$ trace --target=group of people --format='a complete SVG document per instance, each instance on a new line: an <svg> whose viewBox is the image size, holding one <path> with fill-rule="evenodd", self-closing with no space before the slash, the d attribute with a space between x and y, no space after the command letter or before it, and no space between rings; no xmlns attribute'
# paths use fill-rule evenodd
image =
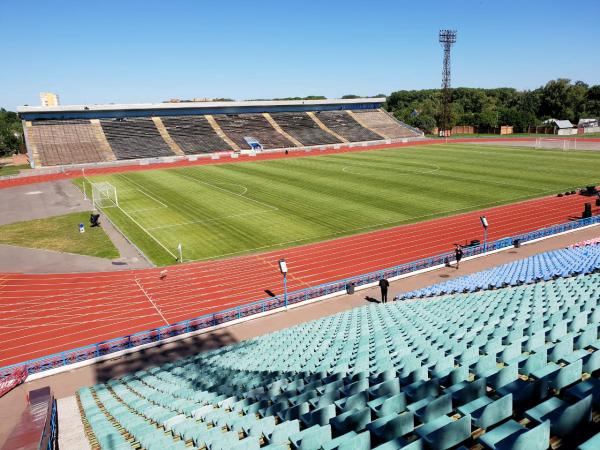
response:
<svg viewBox="0 0 600 450"><path fill-rule="evenodd" d="M381 303L387 303L388 294L389 282L383 275L379 281L379 285L381 293ZM458 270L461 261L464 255L464 253L461 244L456 244L454 254L455 252L456 268ZM448 260L447 265L450 266L450 262Z"/></svg>

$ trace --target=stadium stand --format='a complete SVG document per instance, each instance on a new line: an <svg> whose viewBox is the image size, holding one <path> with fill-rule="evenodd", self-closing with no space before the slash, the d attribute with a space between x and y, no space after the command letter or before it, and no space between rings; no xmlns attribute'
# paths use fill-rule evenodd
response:
<svg viewBox="0 0 600 450"><path fill-rule="evenodd" d="M118 159L130 159L149 158L165 156L173 156L174 154L161 136L154 123L151 118L126 118L128 119L102 120L100 122L103 130L110 145Z"/></svg>
<svg viewBox="0 0 600 450"><path fill-rule="evenodd" d="M363 127L350 115L345 111L324 111L315 114L325 126L351 142L359 142L380 140L381 136Z"/></svg>
<svg viewBox="0 0 600 450"><path fill-rule="evenodd" d="M317 123L313 120L305 113L271 113L271 117L275 120L284 131L292 136L306 146L312 146L330 144L338 144L342 142L335 137L320 128Z"/></svg>
<svg viewBox="0 0 600 450"><path fill-rule="evenodd" d="M110 149L101 131L97 129L89 120L55 120L51 121L31 122L31 126L25 126L29 141L36 150L36 154L39 155L40 163L45 166L71 164L90 163L95 162L116 160L115 156Z"/></svg>
<svg viewBox="0 0 600 450"><path fill-rule="evenodd" d="M563 277L594 272L600 269L600 246L577 247L552 251L535 255L531 257L496 267L492 269L461 277L418 290L398 295L396 299L400 300L435 296L460 292L474 292L480 290L497 288L535 282L542 280L549 280L556 277Z"/></svg>
<svg viewBox="0 0 600 450"><path fill-rule="evenodd" d="M600 408L600 307L600 274L593 273L488 291L379 305L369 305L154 368L143 370L77 392L89 440L105 448L127 448L133 444L148 449L193 447L212 449L346 449L450 448L479 445L492 449L526 448L541 450L558 441L567 448L593 448L599 437L597 424L592 422Z"/></svg>
<svg viewBox="0 0 600 450"><path fill-rule="evenodd" d="M217 151L227 151L231 150L230 146L219 136L215 132L212 127L204 116L177 116L175 117L163 117L162 122L170 135L186 154L196 154L209 153Z"/></svg>
<svg viewBox="0 0 600 450"><path fill-rule="evenodd" d="M250 149L249 145L244 138L247 137L252 137L258 140L264 149L293 147L294 144L277 131L262 114L241 114L237 115L214 115L216 121L225 134L237 144L241 149Z"/></svg>
<svg viewBox="0 0 600 450"><path fill-rule="evenodd" d="M370 130L380 135L384 138L389 139L414 137L420 135L420 132L398 121L383 110L379 109L374 111L370 110L364 111L357 110L352 112L358 122Z"/></svg>

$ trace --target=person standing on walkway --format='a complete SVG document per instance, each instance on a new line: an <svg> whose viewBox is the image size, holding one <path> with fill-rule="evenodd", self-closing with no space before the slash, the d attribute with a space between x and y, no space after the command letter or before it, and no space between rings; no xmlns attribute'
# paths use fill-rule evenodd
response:
<svg viewBox="0 0 600 450"><path fill-rule="evenodd" d="M381 277L380 282L379 280L379 285L381 292L381 302L383 303L387 303L387 295L389 284L388 280L384 277Z"/></svg>
<svg viewBox="0 0 600 450"><path fill-rule="evenodd" d="M464 253L463 252L462 247L459 245L457 245L455 249L456 268L457 270L459 267L459 265Z"/></svg>

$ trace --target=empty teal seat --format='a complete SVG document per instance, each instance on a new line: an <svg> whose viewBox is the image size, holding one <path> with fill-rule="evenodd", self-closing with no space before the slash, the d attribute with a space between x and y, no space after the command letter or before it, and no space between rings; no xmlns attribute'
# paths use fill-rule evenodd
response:
<svg viewBox="0 0 600 450"><path fill-rule="evenodd" d="M594 436L583 443L577 447L577 450L596 450L600 448L600 432Z"/></svg>
<svg viewBox="0 0 600 450"><path fill-rule="evenodd" d="M425 442L428 448L435 450L445 450L455 446L470 438L471 432L471 418L468 414L456 420L454 420L430 432L421 434L420 435Z"/></svg>
<svg viewBox="0 0 600 450"><path fill-rule="evenodd" d="M548 448L550 439L550 422L546 421L530 430L513 420L509 421L492 430L485 433L479 438L480 442L486 447L493 450L545 450Z"/></svg>
<svg viewBox="0 0 600 450"><path fill-rule="evenodd" d="M372 436L375 437L378 442L384 442L401 437L413 431L414 429L414 416L412 412L405 412L398 415L394 414L380 418L366 425Z"/></svg>
<svg viewBox="0 0 600 450"><path fill-rule="evenodd" d="M484 395L486 391L486 378L481 378L470 382L464 382L447 389L445 392L451 393L453 401L456 405L462 405ZM454 388L460 386L458 389Z"/></svg>
<svg viewBox="0 0 600 450"><path fill-rule="evenodd" d="M583 365L582 360L578 360L563 367L562 367L548 378L550 388L557 390L562 389L581 380Z"/></svg>
<svg viewBox="0 0 600 450"><path fill-rule="evenodd" d="M424 405L417 409L411 409L411 404L408 407L422 423L427 423L443 415L449 414L452 410L452 394L445 394L429 401Z"/></svg>
<svg viewBox="0 0 600 450"><path fill-rule="evenodd" d="M287 444L291 435L297 434L300 430L300 423L298 419L290 421L285 421L275 426L272 432L267 438L267 442L270 444Z"/></svg>
<svg viewBox="0 0 600 450"><path fill-rule="evenodd" d="M519 410L527 409L536 404L547 397L548 393L548 384L541 380L529 381L525 381L521 379L518 379L496 390L501 397L512 393L513 403L513 407Z"/></svg>
<svg viewBox="0 0 600 450"><path fill-rule="evenodd" d="M332 439L331 431L331 427L328 425L325 426L315 425L311 427L290 436L290 441L292 445L292 448L302 450L318 450L328 441Z"/></svg>
<svg viewBox="0 0 600 450"><path fill-rule="evenodd" d="M347 433L331 440L322 445L322 450L371 450L371 445L370 436L368 432L363 432L359 434L353 431Z"/></svg>
<svg viewBox="0 0 600 450"><path fill-rule="evenodd" d="M330 419L336 416L336 409L334 403L317 409L302 415L299 419L308 427L315 425L324 425L328 424Z"/></svg>
<svg viewBox="0 0 600 450"><path fill-rule="evenodd" d="M346 433L351 431L360 432L364 430L366 425L370 422L371 418L370 410L367 406L361 409L355 409L347 411L337 416L332 418L329 422L336 434Z"/></svg>
<svg viewBox="0 0 600 450"><path fill-rule="evenodd" d="M368 405L377 417L382 417L386 416L390 414L397 414L406 410L406 396L404 392L390 397L380 397L369 402Z"/></svg>
<svg viewBox="0 0 600 450"><path fill-rule="evenodd" d="M373 386L368 390L369 396L373 398L384 396L392 396L400 393L400 386L399 379L393 378L384 381Z"/></svg>
<svg viewBox="0 0 600 450"><path fill-rule="evenodd" d="M600 408L600 379L594 378L590 378L580 382L571 387L566 390L568 396L577 399L582 399L588 396L588 395L592 395L592 402L595 408Z"/></svg>
<svg viewBox="0 0 600 450"><path fill-rule="evenodd" d="M309 403L305 402L283 410L277 413L277 416L283 421L289 421L293 420L298 419L305 414L309 412L310 408Z"/></svg>
<svg viewBox="0 0 600 450"><path fill-rule="evenodd" d="M408 450L425 450L424 441L421 439L417 439L413 441L409 442L401 438L396 438L380 445L373 450L401 450L399 449Z"/></svg>
<svg viewBox="0 0 600 450"><path fill-rule="evenodd" d="M535 422L540 423L546 421L550 421L551 431L552 435L564 437L574 433L591 421L592 415L592 396L589 395L571 405L556 397L552 397L539 405L525 412L526 417Z"/></svg>
<svg viewBox="0 0 600 450"><path fill-rule="evenodd" d="M349 410L357 408L362 408L366 406L368 401L368 395L367 391L363 391L349 397L345 397L339 400L336 400L334 403L336 407L340 412Z"/></svg>

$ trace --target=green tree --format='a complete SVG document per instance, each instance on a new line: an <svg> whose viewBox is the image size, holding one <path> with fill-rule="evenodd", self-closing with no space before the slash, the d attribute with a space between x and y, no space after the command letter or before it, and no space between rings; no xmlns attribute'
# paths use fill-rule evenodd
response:
<svg viewBox="0 0 600 450"><path fill-rule="evenodd" d="M16 113L0 108L0 155L9 155L18 152L21 146L23 132L21 122Z"/></svg>

